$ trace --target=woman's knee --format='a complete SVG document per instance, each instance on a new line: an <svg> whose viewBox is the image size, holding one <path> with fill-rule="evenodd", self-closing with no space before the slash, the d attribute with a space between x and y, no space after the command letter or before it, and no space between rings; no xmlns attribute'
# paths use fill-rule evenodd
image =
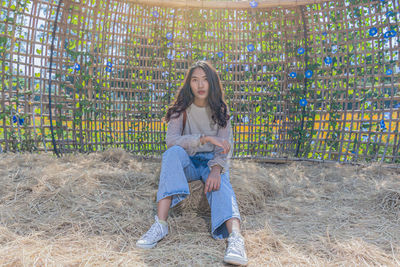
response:
<svg viewBox="0 0 400 267"><path fill-rule="evenodd" d="M225 196L225 195L230 196L235 193L232 186L230 182L229 173L230 172L226 172L223 174L221 174L221 182L219 190L215 192L219 192L220 195Z"/></svg>
<svg viewBox="0 0 400 267"><path fill-rule="evenodd" d="M170 156L177 157L183 156L188 153L180 146L176 145L167 149L163 154L163 158L168 156L169 158Z"/></svg>

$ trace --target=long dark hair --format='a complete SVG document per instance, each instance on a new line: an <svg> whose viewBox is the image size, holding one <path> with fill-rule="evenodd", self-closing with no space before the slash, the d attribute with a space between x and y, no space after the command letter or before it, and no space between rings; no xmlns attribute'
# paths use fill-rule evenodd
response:
<svg viewBox="0 0 400 267"><path fill-rule="evenodd" d="M200 68L205 72L209 86L209 91L207 99L209 107L210 107L212 116L212 120L217 124L222 127L226 127L227 123L229 119L228 108L226 103L224 99L224 94L222 85L219 77L217 73L215 68L209 63L205 61L198 61L189 68L185 76L184 83L182 87L178 90L176 98L172 105L168 108L164 121L169 122L171 118L179 117L181 113L187 109L194 101L194 95L190 87L190 83L192 75L195 69Z"/></svg>

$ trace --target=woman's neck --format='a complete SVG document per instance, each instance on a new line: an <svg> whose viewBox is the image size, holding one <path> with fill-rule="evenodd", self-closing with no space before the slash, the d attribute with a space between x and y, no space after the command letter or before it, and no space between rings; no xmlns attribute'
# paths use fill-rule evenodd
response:
<svg viewBox="0 0 400 267"><path fill-rule="evenodd" d="M194 99L194 102L193 102L196 106L201 107L206 107L208 104L206 100L204 100Z"/></svg>

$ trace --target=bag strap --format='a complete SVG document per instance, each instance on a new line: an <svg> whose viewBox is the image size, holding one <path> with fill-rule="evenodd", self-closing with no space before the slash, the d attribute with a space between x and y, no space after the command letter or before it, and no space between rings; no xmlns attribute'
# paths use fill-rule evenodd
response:
<svg viewBox="0 0 400 267"><path fill-rule="evenodd" d="M187 116L186 109L183 113L183 125L181 134L182 136L185 128Z"/></svg>

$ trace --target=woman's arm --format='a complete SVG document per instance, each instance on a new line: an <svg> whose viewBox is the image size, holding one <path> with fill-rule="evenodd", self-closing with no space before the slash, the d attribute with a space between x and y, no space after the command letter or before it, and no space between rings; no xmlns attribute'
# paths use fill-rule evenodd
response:
<svg viewBox="0 0 400 267"><path fill-rule="evenodd" d="M169 122L167 128L166 139L167 149L175 145L179 145L187 151L189 155L193 155L197 150L197 148L201 145L200 140L201 134L182 135L183 125L183 113L181 113L179 117L175 118L171 118Z"/></svg>
<svg viewBox="0 0 400 267"><path fill-rule="evenodd" d="M232 132L231 123L229 120L226 127L224 128L219 128L218 132L216 137L222 140L222 146L215 146L214 154L214 158L208 162L209 169L213 169L213 166L218 165L222 168L221 174L228 170L229 166L229 159L231 158L233 149L233 137ZM224 150L228 152L224 154ZM212 137L207 137L210 138L214 138Z"/></svg>

